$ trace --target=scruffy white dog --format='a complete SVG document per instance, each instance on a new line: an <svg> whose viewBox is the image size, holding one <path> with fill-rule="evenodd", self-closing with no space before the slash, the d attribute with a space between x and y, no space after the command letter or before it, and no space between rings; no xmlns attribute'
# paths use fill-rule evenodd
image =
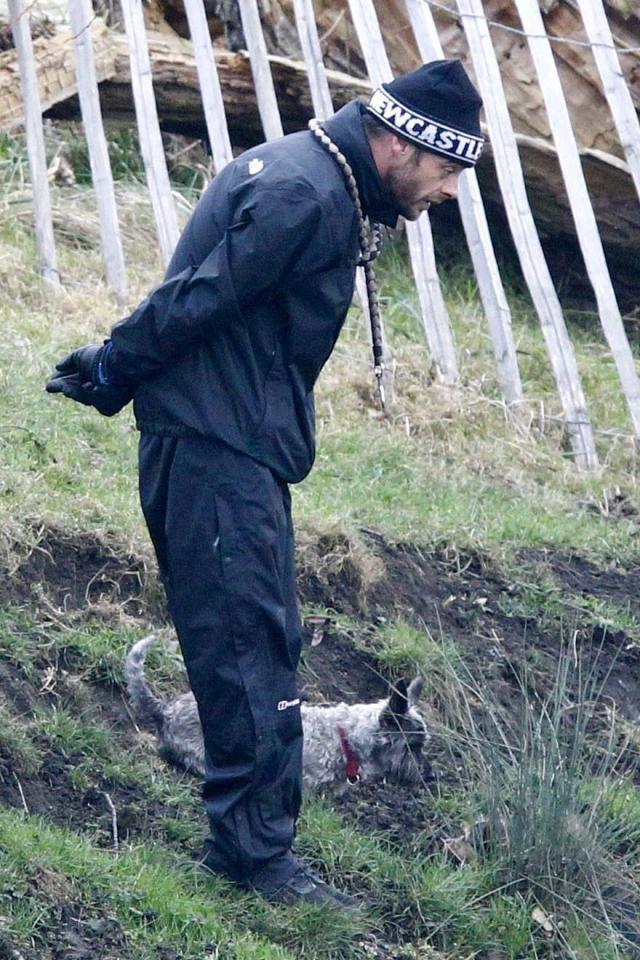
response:
<svg viewBox="0 0 640 960"><path fill-rule="evenodd" d="M376 702L350 705L343 703L326 706L301 704L304 735L303 758L303 781L306 788L364 780L387 779L402 783L418 783L431 777L430 765L421 757L428 738L427 726L417 706L423 684L422 678L417 677L407 686L403 679L395 685L388 698ZM147 650L155 641L155 636L148 636L135 644L127 654L124 667L127 691L139 722L154 726L158 737L160 754L168 761L201 775L205 773L204 747L196 704L192 693L186 693L169 702L163 702L152 693L145 679L144 663Z"/></svg>

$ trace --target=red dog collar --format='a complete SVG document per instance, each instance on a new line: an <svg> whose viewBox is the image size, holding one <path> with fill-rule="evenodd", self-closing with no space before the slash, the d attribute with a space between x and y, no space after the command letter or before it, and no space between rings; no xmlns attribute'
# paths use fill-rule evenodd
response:
<svg viewBox="0 0 640 960"><path fill-rule="evenodd" d="M338 726L337 730L340 740L341 746L346 762L346 777L349 783L353 784L359 782L360 778L360 767L358 758L349 741L343 726Z"/></svg>

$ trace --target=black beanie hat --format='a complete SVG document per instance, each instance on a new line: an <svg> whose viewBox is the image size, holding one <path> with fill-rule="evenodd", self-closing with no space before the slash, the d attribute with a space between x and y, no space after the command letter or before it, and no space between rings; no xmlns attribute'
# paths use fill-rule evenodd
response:
<svg viewBox="0 0 640 960"><path fill-rule="evenodd" d="M482 101L459 60L440 60L425 64L413 72L401 76L375 90L367 107L370 112L395 133L424 149L450 158L467 167L473 167L481 154L484 141L480 128L479 115Z"/></svg>

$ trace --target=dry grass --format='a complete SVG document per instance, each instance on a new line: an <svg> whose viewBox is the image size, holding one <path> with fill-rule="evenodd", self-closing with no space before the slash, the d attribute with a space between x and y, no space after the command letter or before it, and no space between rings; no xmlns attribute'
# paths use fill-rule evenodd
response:
<svg viewBox="0 0 640 960"><path fill-rule="evenodd" d="M635 446L628 436L624 407L602 342L578 336L579 362L589 377L591 402L599 417L601 468L589 475L578 474L565 448L558 401L550 377L540 333L523 303L515 299L515 331L521 353L527 401L514 419L501 401L486 323L468 278L449 283L448 301L459 346L462 380L457 388L434 383L418 319L415 294L406 273L402 251L390 249L379 268L388 326L397 358L396 400L386 418L381 415L375 394L367 335L356 308L321 378L317 393L318 459L315 471L294 493L299 528L311 533L344 534L357 552L360 526L379 526L390 536L413 536L426 543L500 551L519 536L517 516L524 515L524 541L566 540L609 555L625 556L625 528L582 522L580 503L604 504L618 491L634 508L640 504ZM53 190L64 289L57 297L39 282L23 181L14 171L4 193L3 251L0 260L0 304L5 320L4 357L19 363L21 383L4 373L10 400L0 438L16 452L17 434L30 446L20 411L25 410L42 461L60 433L77 426L79 447L87 452L81 468L94 492L92 504L73 486L71 465L62 461L41 474L16 462L14 472L21 506L17 511L9 497L3 533L5 544L18 540L23 520L53 519L64 512L88 518L108 533L108 519L99 516L101 503L126 542L145 543L131 486L135 442L129 413L105 424L90 413L34 398L53 362L75 345L103 338L121 313L103 281L95 206L87 188L55 186ZM138 188L118 183L118 201L130 281L129 305L133 307L161 277L150 206ZM109 461L117 504L111 504L103 469ZM44 488L67 486L66 497L41 495ZM374 565L363 573L365 581L380 575ZM11 402L14 389L22 399Z"/></svg>

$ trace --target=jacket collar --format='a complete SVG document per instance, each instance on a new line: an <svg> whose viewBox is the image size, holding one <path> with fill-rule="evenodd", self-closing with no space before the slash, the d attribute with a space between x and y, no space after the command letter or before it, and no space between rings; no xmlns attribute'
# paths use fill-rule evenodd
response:
<svg viewBox="0 0 640 960"><path fill-rule="evenodd" d="M322 123L323 128L346 156L352 168L357 184L364 213L372 220L393 228L396 224L399 214L392 202L377 170L361 118L366 108L360 101L354 100L343 107L332 117Z"/></svg>

